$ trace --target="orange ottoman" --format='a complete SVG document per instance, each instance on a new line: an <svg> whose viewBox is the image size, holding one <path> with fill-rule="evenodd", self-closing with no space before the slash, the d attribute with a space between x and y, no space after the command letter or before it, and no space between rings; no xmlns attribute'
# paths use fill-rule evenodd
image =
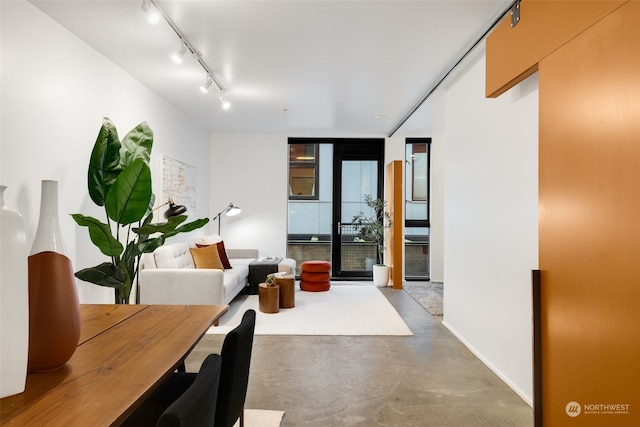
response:
<svg viewBox="0 0 640 427"><path fill-rule="evenodd" d="M301 263L300 286L301 290L305 291L316 292L328 291L330 288L330 278L331 264L327 261L319 261L315 260L313 261L305 261Z"/></svg>

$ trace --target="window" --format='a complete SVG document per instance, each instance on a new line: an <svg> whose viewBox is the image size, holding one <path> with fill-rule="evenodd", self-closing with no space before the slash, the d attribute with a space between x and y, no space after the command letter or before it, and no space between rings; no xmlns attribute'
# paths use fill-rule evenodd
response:
<svg viewBox="0 0 640 427"><path fill-rule="evenodd" d="M289 144L289 200L318 200L318 184L319 180L318 173L318 144L308 143L303 143L299 144Z"/></svg>
<svg viewBox="0 0 640 427"><path fill-rule="evenodd" d="M414 279L421 280L428 279L430 274L429 269L429 194L430 138L407 138L405 156L406 163L405 194L405 279L410 280Z"/></svg>
<svg viewBox="0 0 640 427"><path fill-rule="evenodd" d="M412 222L406 225L412 227L428 227L429 213L429 172L430 138L407 138L405 156L406 161L405 192L405 219Z"/></svg>
<svg viewBox="0 0 640 427"><path fill-rule="evenodd" d="M412 201L418 201L427 202L427 166L428 162L427 153L427 143L414 143L409 145L410 147L411 165Z"/></svg>

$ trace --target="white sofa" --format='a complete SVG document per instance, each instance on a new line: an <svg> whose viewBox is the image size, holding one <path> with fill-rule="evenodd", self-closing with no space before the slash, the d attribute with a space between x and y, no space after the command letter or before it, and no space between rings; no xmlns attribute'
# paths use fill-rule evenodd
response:
<svg viewBox="0 0 640 427"><path fill-rule="evenodd" d="M226 249L227 254L232 268L223 270L211 269L197 269L189 248L196 248L196 243L205 244L211 244L219 242L221 238L215 235L173 243L167 243L149 254L143 254L140 264L139 279L139 299L141 304L161 304L222 305L229 304L248 284L249 264L259 258L259 249ZM278 265L278 270L295 274L295 260L285 259Z"/></svg>

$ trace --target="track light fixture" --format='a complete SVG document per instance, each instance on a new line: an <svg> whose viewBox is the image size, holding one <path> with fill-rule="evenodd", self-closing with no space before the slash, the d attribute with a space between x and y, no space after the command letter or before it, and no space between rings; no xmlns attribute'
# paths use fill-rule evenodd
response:
<svg viewBox="0 0 640 427"><path fill-rule="evenodd" d="M180 39L181 45L181 49L179 53L173 55L173 60L180 63L187 51L189 51L204 70L207 76L205 84L200 87L202 93L207 93L212 83L215 83L221 93L225 93L225 89L215 76L208 65L203 59L201 54L193 46L162 8L158 5L157 0L142 0L142 10L148 14L149 22L152 22L152 15L156 23L161 18L163 18ZM230 104L221 98L223 104L223 108L228 109Z"/></svg>
<svg viewBox="0 0 640 427"><path fill-rule="evenodd" d="M154 25L158 23L160 19L160 15L156 8L155 10L150 0L143 0L142 5L142 9L147 15L147 19L150 24L154 24Z"/></svg>
<svg viewBox="0 0 640 427"><path fill-rule="evenodd" d="M177 53L172 54L171 59L177 64L181 64L187 51L187 45L183 42L181 42L181 47L179 52Z"/></svg>
<svg viewBox="0 0 640 427"><path fill-rule="evenodd" d="M207 93L209 88L213 82L213 80L212 76L208 74L205 82L200 88L201 91L206 94Z"/></svg>
<svg viewBox="0 0 640 427"><path fill-rule="evenodd" d="M226 100L225 99L221 94L219 97L220 103L221 101L222 108L226 110L230 108L231 104Z"/></svg>

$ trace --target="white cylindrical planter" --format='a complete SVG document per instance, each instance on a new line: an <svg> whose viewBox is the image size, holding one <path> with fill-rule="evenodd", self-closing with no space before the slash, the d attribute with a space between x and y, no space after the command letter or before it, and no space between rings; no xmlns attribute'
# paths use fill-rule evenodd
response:
<svg viewBox="0 0 640 427"><path fill-rule="evenodd" d="M373 280L375 285L379 287L384 287L388 285L389 279L389 266L384 265L375 264L377 265L373 265Z"/></svg>
<svg viewBox="0 0 640 427"><path fill-rule="evenodd" d="M7 186L0 186L0 305L0 361L1 367L0 398L24 392L27 370L29 330L28 267L27 261L28 255L26 237L22 216L17 211L6 208L4 202L4 192Z"/></svg>

